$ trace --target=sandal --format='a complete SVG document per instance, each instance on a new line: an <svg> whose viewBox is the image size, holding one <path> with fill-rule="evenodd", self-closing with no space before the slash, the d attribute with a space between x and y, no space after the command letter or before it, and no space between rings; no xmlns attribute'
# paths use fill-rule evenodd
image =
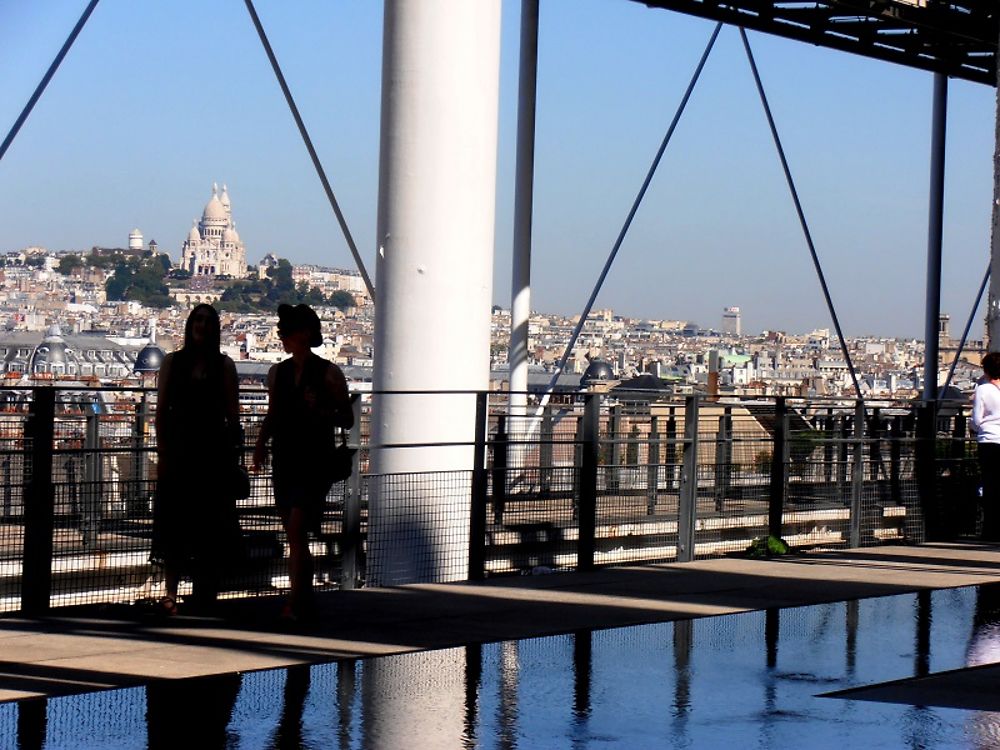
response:
<svg viewBox="0 0 1000 750"><path fill-rule="evenodd" d="M175 596L165 595L155 602L155 613L164 617L171 617L177 615L177 604Z"/></svg>

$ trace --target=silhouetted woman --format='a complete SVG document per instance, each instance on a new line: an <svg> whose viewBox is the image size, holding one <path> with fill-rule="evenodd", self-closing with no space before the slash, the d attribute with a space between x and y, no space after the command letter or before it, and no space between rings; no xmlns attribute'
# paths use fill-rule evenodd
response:
<svg viewBox="0 0 1000 750"><path fill-rule="evenodd" d="M210 604L217 594L219 568L233 549L234 502L229 469L233 464L239 441L238 382L234 362L220 351L220 321L216 309L203 303L192 310L186 322L183 349L166 355L159 371L156 422L158 464L158 483L154 515L153 560L163 566L167 596L159 603L164 614L175 614L180 575L191 574L196 600Z"/></svg>
<svg viewBox="0 0 1000 750"><path fill-rule="evenodd" d="M328 469L336 438L336 427L348 429L353 425L353 414L345 378L339 367L313 353L310 348L322 345L320 320L312 309L302 304L296 306L282 305L278 308L278 333L285 351L292 356L271 368L268 375L269 405L254 450L254 471L266 461L267 443L271 440L272 470L275 501L286 532L289 546L290 595L282 616L293 620L312 615L313 562L308 543L308 534L319 530L324 504L331 485Z"/></svg>
<svg viewBox="0 0 1000 750"><path fill-rule="evenodd" d="M990 352L982 358L984 376L976 388L973 402L972 425L976 435L983 490L983 524L982 537L987 540L1000 541L1000 352Z"/></svg>

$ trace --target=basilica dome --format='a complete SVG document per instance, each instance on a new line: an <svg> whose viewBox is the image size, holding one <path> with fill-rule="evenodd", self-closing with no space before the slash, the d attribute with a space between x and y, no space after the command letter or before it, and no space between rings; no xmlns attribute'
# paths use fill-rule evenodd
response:
<svg viewBox="0 0 1000 750"><path fill-rule="evenodd" d="M206 205L203 214L203 221L223 221L228 222L228 216L225 207L219 199L217 195L213 193L212 197Z"/></svg>

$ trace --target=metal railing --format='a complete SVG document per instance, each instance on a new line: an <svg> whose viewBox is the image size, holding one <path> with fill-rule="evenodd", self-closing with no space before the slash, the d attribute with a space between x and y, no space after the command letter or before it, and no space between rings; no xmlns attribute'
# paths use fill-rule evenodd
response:
<svg viewBox="0 0 1000 750"><path fill-rule="evenodd" d="M596 392L565 397L538 413L509 414L506 393L443 393L476 402L476 424L469 427L469 469L386 475L370 474L372 451L414 448L370 444L370 399L354 394L356 421L348 442L357 448L355 474L330 492L320 533L313 541L319 587L349 588L386 579L382 558L370 554L381 545L407 550L395 580L448 580L692 559L744 552L755 539L781 537L793 548L918 542L976 533L978 470L962 404L881 403L877 407L814 399L713 399L701 396L678 399L627 401ZM149 561L156 479L155 392L141 389L64 390L39 388L5 391L0 421L0 611L36 612L69 604L127 603L157 594L163 575ZM237 505L246 549L225 576L227 596L280 592L287 586L286 543L272 500L268 471L252 476L252 495ZM263 400L249 393L241 409L248 455L264 410ZM370 506L391 495L395 500L370 523Z"/></svg>

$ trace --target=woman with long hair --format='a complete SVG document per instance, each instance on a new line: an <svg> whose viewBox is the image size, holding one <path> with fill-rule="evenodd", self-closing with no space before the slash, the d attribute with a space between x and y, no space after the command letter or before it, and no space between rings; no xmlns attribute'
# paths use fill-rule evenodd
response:
<svg viewBox="0 0 1000 750"><path fill-rule="evenodd" d="M275 502L288 539L290 592L282 617L291 621L309 617L313 611L313 562L308 543L308 534L319 530L324 504L331 485L328 470L336 440L335 428L351 429L354 419L346 381L340 367L313 353L311 349L322 344L321 324L316 313L305 304L293 306L282 304L278 309L278 335L289 358L271 367L268 376L269 406L255 445L253 468L256 472L266 461L268 441L271 441L272 471Z"/></svg>
<svg viewBox="0 0 1000 750"><path fill-rule="evenodd" d="M211 305L201 304L193 308L186 322L183 348L166 355L159 371L156 417L158 484L154 507L153 561L163 567L167 595L159 602L162 614L176 614L179 577L183 574L191 575L195 600L209 605L217 597L218 570L232 550L233 499L230 468L239 450L238 382L234 362L220 351L221 324L218 313Z"/></svg>

